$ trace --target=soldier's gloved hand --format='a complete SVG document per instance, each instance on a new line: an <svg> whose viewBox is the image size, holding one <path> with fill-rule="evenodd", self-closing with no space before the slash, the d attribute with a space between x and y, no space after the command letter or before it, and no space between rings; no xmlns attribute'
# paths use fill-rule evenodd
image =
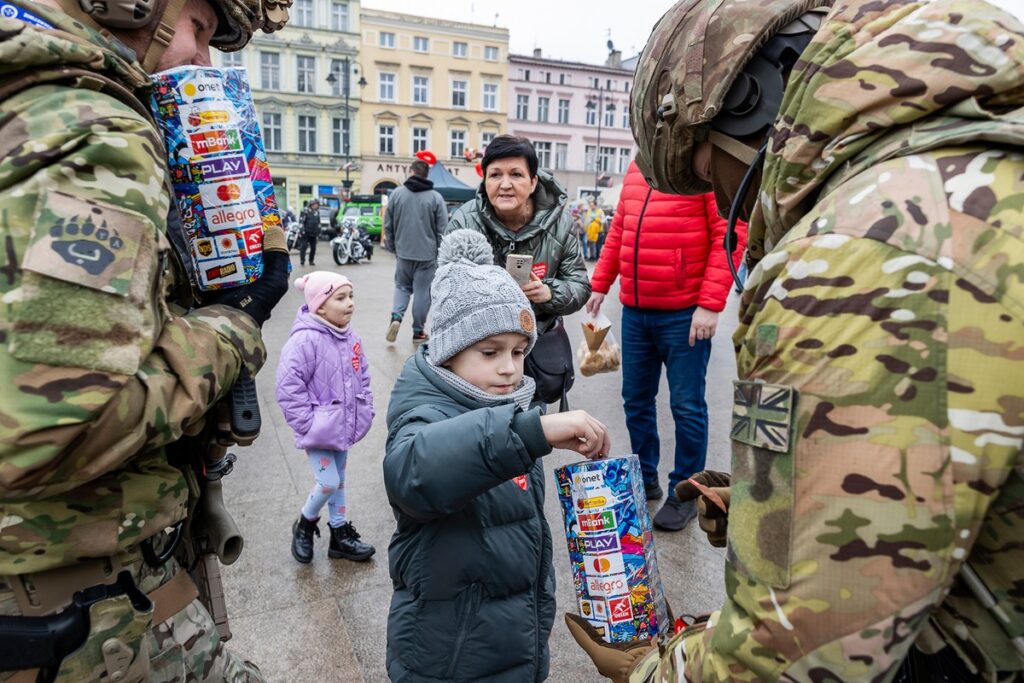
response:
<svg viewBox="0 0 1024 683"><path fill-rule="evenodd" d="M271 317L271 311L288 290L289 259L284 230L274 225L264 232L263 254L264 268L261 277L251 284L212 292L205 295L203 301L204 305L215 304L224 304L238 309L248 314L260 327Z"/></svg>
<svg viewBox="0 0 1024 683"><path fill-rule="evenodd" d="M635 663L656 647L653 641L637 640L620 643L609 643L603 640L597 631L586 620L575 614L565 613L565 622L573 638L588 655L596 666L599 673L617 683L626 683Z"/></svg>
<svg viewBox="0 0 1024 683"><path fill-rule="evenodd" d="M711 545L715 547L725 547L727 535L727 514L731 496L730 475L726 473L704 470L677 484L674 490L677 499L681 501L696 500L699 527L705 532Z"/></svg>

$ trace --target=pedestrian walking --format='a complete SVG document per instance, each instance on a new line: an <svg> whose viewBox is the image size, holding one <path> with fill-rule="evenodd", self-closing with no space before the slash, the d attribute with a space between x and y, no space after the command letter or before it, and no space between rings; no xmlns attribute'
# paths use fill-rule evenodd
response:
<svg viewBox="0 0 1024 683"><path fill-rule="evenodd" d="M713 195L678 196L652 190L634 161L628 168L605 248L591 277L593 292L587 304L587 311L596 316L614 280L620 277L622 363L622 395L632 451L639 456L648 500L660 500L664 494L659 482L660 438L658 433L656 400L663 366L667 376L675 434L673 469L668 476L669 496L652 521L663 530L681 530L697 515L694 502L681 503L674 495L673 486L704 469L708 438L708 412L705 397L705 380L718 314L724 309L733 281L721 246L727 222L719 216ZM737 261L745 243L745 225L739 225Z"/></svg>
<svg viewBox="0 0 1024 683"><path fill-rule="evenodd" d="M299 248L300 256L300 265L306 265L306 256L308 248L309 266L315 266L315 254L321 228L321 222L318 200L312 199L300 215L299 219L301 232Z"/></svg>
<svg viewBox="0 0 1024 683"><path fill-rule="evenodd" d="M411 300L413 305L412 341L415 345L426 341L425 325L431 302L430 287L436 270L438 246L448 224L448 212L443 198L433 187L433 182L428 179L429 167L425 161L416 158L410 165L411 174L401 187L394 190L389 197L383 220L385 248L396 255L395 288L391 318L386 334L387 342L396 341L403 318Z"/></svg>
<svg viewBox="0 0 1024 683"><path fill-rule="evenodd" d="M394 591L387 626L387 669L390 680L411 683L438 681L544 681L549 669L548 639L555 611L552 538L543 510L545 474L540 460L555 447L569 449L593 459L611 451L607 428L582 410L545 416L534 400L534 381L524 374L524 360L537 338L536 319L528 297L505 270L493 265L491 247L480 233L461 229L444 237L432 291L431 339L407 361L393 389L388 412L389 435L384 462L384 484L398 524L388 551Z"/></svg>
<svg viewBox="0 0 1024 683"><path fill-rule="evenodd" d="M604 211L598 207L595 198L591 197L589 201L589 205L584 215L584 223L586 227L586 238L587 242L586 259L592 261L598 259L598 244L603 227L604 217Z"/></svg>
<svg viewBox="0 0 1024 683"><path fill-rule="evenodd" d="M522 137L503 135L495 138L489 145L481 163L484 176L476 198L466 203L453 214L449 230L468 228L483 233L492 247L495 263L505 267L510 254L531 257L530 279L523 287L537 317L539 338L531 357L527 359L527 374L536 380L537 398L547 403L560 402L565 409L566 395L574 380L574 357L561 317L581 310L591 292L588 275L573 230L572 216L564 190L550 174L538 168L537 155L530 141Z"/></svg>
<svg viewBox="0 0 1024 683"><path fill-rule="evenodd" d="M345 470L349 450L369 432L374 415L369 368L360 337L351 326L355 306L352 282L344 275L323 271L315 271L298 279L296 285L303 293L305 300L297 315L289 338L282 350L277 370L276 399L295 435L295 446L306 451L315 481L298 518L293 525L292 554L300 563L309 563L313 556L314 536L319 536L318 520L324 505L328 510L330 539L328 557L367 561L375 552L375 548L361 540L347 515Z"/></svg>

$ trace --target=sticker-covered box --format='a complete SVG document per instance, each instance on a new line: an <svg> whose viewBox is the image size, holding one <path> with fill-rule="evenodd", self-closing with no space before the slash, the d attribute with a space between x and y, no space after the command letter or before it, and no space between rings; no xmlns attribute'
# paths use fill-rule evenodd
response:
<svg viewBox="0 0 1024 683"><path fill-rule="evenodd" d="M189 252L192 261L187 265L195 283L204 291L253 283L263 272L262 250L264 229L281 223L270 171L246 73L243 69L221 69L187 66L158 73L153 76L154 86L152 108L164 137L170 175L182 225L182 235L172 234L178 248Z"/></svg>
<svg viewBox="0 0 1024 683"><path fill-rule="evenodd" d="M647 509L639 460L634 454L620 457L574 463L555 470L556 484L564 518L569 558L580 613L609 643L656 637L662 631L671 633L667 608L657 563L651 519Z"/></svg>

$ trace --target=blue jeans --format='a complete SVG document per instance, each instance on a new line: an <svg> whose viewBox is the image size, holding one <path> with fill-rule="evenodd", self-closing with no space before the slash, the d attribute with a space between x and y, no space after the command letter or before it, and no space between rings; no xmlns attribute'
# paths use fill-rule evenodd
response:
<svg viewBox="0 0 1024 683"><path fill-rule="evenodd" d="M623 397L626 421L632 449L639 457L645 483L652 484L658 481L657 469L660 457L660 442L657 427L656 399L663 364L667 369L671 409L675 425L675 451L674 466L669 476L669 495L677 483L704 469L708 439L708 413L705 398L705 379L711 348L711 340L697 340L694 346L689 346L689 333L694 307L675 311L662 311L622 307Z"/></svg>

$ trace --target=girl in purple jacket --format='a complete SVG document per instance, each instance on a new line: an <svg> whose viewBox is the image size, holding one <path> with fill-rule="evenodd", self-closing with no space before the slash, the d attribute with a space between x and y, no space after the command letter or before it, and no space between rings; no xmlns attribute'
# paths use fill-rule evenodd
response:
<svg viewBox="0 0 1024 683"><path fill-rule="evenodd" d="M347 277L332 272L314 271L298 279L295 284L303 292L306 303L299 310L289 338L282 350L277 370L276 399L295 434L295 447L306 450L316 481L293 527L292 555L302 564L312 561L314 536L320 536L318 523L321 510L327 503L330 534L329 557L365 562L375 553L374 547L363 542L346 516L345 469L348 449L365 436L371 425L374 415L368 363L359 337L351 326L354 305L353 286Z"/></svg>

